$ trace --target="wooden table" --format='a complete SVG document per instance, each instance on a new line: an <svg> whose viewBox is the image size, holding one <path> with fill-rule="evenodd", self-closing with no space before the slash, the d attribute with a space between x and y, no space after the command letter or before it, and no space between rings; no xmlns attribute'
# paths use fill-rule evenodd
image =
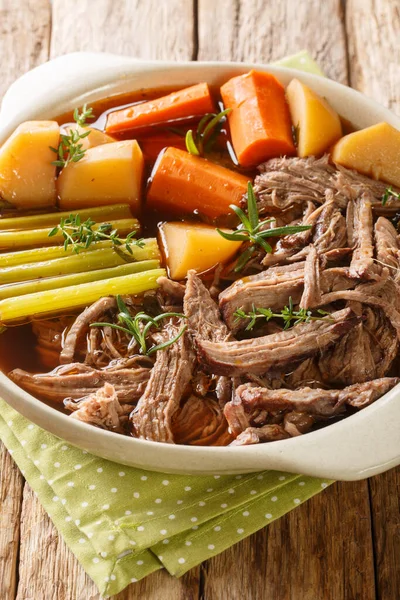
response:
<svg viewBox="0 0 400 600"><path fill-rule="evenodd" d="M77 50L107 51L144 58L182 60L242 60L268 62L307 47L330 78L353 86L400 113L400 0L160 0L53 0L52 6L49 0L0 0L0 96L17 76L51 57ZM366 481L336 484L280 520L176 580L161 571L120 593L114 600L191 600L344 600L400 600L400 468ZM97 600L100 594L66 547L3 446L1 450L0 513L0 600Z"/></svg>

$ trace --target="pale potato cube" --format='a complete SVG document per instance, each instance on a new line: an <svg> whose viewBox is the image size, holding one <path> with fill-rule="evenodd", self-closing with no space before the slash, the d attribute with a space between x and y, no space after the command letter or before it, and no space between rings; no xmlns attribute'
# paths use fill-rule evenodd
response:
<svg viewBox="0 0 400 600"><path fill-rule="evenodd" d="M299 157L313 156L319 156L328 150L342 135L342 128L340 118L327 101L303 83L294 78L289 84L286 91L292 122L296 132L297 144L297 153Z"/></svg>
<svg viewBox="0 0 400 600"><path fill-rule="evenodd" d="M383 122L378 124L344 136L334 147L332 151L332 160L336 163L364 174L400 187L400 131Z"/></svg>
<svg viewBox="0 0 400 600"><path fill-rule="evenodd" d="M29 121L21 124L7 140L0 149L0 199L5 200L20 209L27 209L52 206L56 205L56 185L55 181L56 167L51 163L58 158L50 147L57 148L59 143L59 127L56 121Z"/></svg>
<svg viewBox="0 0 400 600"><path fill-rule="evenodd" d="M57 187L60 208L64 210L77 209L94 206L124 203L129 204L134 215L138 213L140 205L142 180L144 163L142 153L136 140L127 140L100 145L88 149L81 160L70 164L63 169L57 181Z"/></svg>
<svg viewBox="0 0 400 600"><path fill-rule="evenodd" d="M243 242L228 241L220 235L215 228L201 224L177 222L170 222L160 225L160 235L170 277L175 280L180 280L184 278L189 270L193 269L199 272L205 271L218 263L224 263L231 260ZM232 231L223 229L228 233Z"/></svg>

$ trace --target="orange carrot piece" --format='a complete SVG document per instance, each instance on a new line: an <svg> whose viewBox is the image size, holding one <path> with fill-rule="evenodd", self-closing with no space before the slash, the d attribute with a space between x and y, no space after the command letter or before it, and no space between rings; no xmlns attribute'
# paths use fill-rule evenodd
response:
<svg viewBox="0 0 400 600"><path fill-rule="evenodd" d="M225 108L233 109L228 116L233 146L240 165L247 167L255 166L270 158L285 155L294 155L296 152L292 137L290 113L286 102L284 86L271 74L252 70L246 74L232 78L221 87L221 94Z"/></svg>
<svg viewBox="0 0 400 600"><path fill-rule="evenodd" d="M247 183L250 178L215 164L205 159L194 156L184 151L170 147L165 152L155 166L147 196L147 205L152 208L179 214L189 214L197 211L212 218L230 213L229 204L238 204L247 190Z"/></svg>
<svg viewBox="0 0 400 600"><path fill-rule="evenodd" d="M142 150L145 160L154 161L156 160L160 152L165 148L172 146L184 150L186 149L185 138L184 134L178 135L177 133L166 131L160 131L156 133L147 135L140 138L138 136L137 140Z"/></svg>
<svg viewBox="0 0 400 600"><path fill-rule="evenodd" d="M152 100L110 113L107 118L106 133L117 133L129 130L149 127L171 121L183 119L187 119L198 116L202 116L206 113L215 112L215 105L213 100L207 83L201 83L172 93L166 96Z"/></svg>

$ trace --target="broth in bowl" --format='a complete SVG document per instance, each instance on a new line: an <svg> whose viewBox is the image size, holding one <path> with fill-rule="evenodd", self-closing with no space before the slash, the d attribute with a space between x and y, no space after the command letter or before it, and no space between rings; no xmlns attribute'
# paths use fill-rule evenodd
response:
<svg viewBox="0 0 400 600"><path fill-rule="evenodd" d="M22 388L74 418L117 433L153 441L204 446L247 445L284 439L307 433L368 406L398 383L393 366L399 354L400 308L397 304L399 257L396 214L400 207L400 132L385 123L350 133L328 101L294 78L286 88L270 73L254 71L230 79L217 90L202 82L188 88L143 91L134 95L110 98L51 121L32 121L21 124L0 149L0 324L0 368Z"/></svg>

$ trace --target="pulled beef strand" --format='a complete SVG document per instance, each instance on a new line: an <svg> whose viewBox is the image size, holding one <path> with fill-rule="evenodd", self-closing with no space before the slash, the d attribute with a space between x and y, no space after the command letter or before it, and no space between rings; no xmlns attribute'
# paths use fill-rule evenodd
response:
<svg viewBox="0 0 400 600"><path fill-rule="evenodd" d="M68 365L61 365L49 373L39 374L32 374L20 369L15 369L9 373L9 377L22 388L36 396L61 404L66 397L76 399L92 395L106 383L113 385L120 402L131 403L139 399L144 391L150 376L150 369L141 367L133 368L119 368L95 369L82 363L72 363Z"/></svg>
<svg viewBox="0 0 400 600"><path fill-rule="evenodd" d="M294 361L300 361L319 352L333 344L359 322L360 318L355 315L351 309L345 309L332 313L328 317L305 324L300 324L276 334L251 339L222 343L216 343L198 339L197 346L200 359L206 368L213 373L230 376L245 375L249 373L262 374L272 369L282 369Z"/></svg>
<svg viewBox="0 0 400 600"><path fill-rule="evenodd" d="M126 412L119 402L115 387L108 383L106 383L95 392L87 396L76 401L69 399L64 401L65 406L68 410L73 411L70 417L106 430L118 433L125 433L123 423L127 421ZM132 408L128 404L129 410Z"/></svg>
<svg viewBox="0 0 400 600"><path fill-rule="evenodd" d="M193 351L188 333L186 331L177 341L157 353L156 360L146 388L130 418L133 426L133 434L137 437L153 441L174 443L174 438L172 430L172 419L178 410L185 391L192 377L194 361ZM178 334L180 326L170 322L164 329L165 339L171 339Z"/></svg>
<svg viewBox="0 0 400 600"><path fill-rule="evenodd" d="M111 296L101 298L83 311L76 319L66 335L60 355L60 364L68 364L73 362L74 360L77 344L80 338L88 331L90 323L100 320L100 317L108 311L116 306L116 302L115 297Z"/></svg>
<svg viewBox="0 0 400 600"><path fill-rule="evenodd" d="M315 389L308 387L300 388L296 390L283 389L273 390L253 386L247 384L239 386L236 390L235 399L226 405L225 413L232 435L238 436L250 427L251 415L256 410L262 409L270 413L275 413L279 411L284 411L289 414L293 412L307 414L315 417L324 419L343 414L345 408L345 404L357 408L365 407L373 402L395 386L399 382L399 378L383 378L375 380L351 385L343 389Z"/></svg>

